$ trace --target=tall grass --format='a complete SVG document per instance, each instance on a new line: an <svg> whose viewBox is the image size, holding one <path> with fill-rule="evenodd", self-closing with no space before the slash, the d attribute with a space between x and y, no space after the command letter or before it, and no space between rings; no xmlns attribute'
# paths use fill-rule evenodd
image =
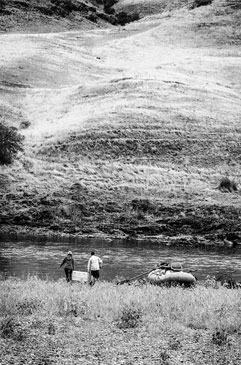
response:
<svg viewBox="0 0 241 365"><path fill-rule="evenodd" d="M121 286L105 282L96 284L93 288L76 283L69 285L61 281L56 282L40 280L36 277L30 277L26 280L10 279L0 282L0 312L2 316L13 315L29 315L38 314L52 316L67 315L74 311L76 315L87 314L92 318L101 318L110 322L115 320L124 308L129 306L134 308L138 307L148 321L161 319L166 321L177 322L184 327L201 328L211 330L216 328L234 331L240 328L241 322L240 310L241 306L241 292L237 290L207 288L200 286L193 289L185 289L177 287L169 288L164 288L148 285L142 287L125 285Z"/></svg>
<svg viewBox="0 0 241 365"><path fill-rule="evenodd" d="M18 364L22 361L45 364L120 364L178 364L177 357L187 364L237 364L240 355L241 291L223 288L215 289L211 287L199 286L193 289L173 288L164 288L148 285L139 286L131 285L116 286L112 283L98 283L93 287L75 283L70 285L61 280L57 282L40 280L36 277L30 277L25 280L10 279L0 282L0 344L3 350L0 356L1 364L6 364L10 359L13 364ZM11 360L9 356L9 346L13 350ZM196 358L195 353L199 354Z"/></svg>

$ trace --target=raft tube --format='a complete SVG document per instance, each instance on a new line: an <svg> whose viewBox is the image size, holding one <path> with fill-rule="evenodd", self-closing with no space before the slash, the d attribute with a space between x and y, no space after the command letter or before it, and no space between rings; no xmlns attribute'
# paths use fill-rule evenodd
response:
<svg viewBox="0 0 241 365"><path fill-rule="evenodd" d="M196 282L196 278L190 273L185 272L181 271L174 271L170 270L156 269L151 272L148 276L148 280L151 284L160 285L165 285L178 284L183 285L181 284L187 285L191 285L195 283Z"/></svg>

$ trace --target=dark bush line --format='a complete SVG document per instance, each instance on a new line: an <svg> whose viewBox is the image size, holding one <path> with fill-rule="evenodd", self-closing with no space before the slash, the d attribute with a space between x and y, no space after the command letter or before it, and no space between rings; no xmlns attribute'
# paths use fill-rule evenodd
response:
<svg viewBox="0 0 241 365"><path fill-rule="evenodd" d="M114 25L122 25L122 26L126 24L134 21L139 20L139 13L132 13L128 14L127 12L123 11L116 13L113 7L119 0L103 0L103 6L104 12L97 12L97 9L93 6L71 0L51 0L52 5L51 8L46 8L42 6L38 6L38 9L42 12L48 15L52 15L56 14L63 17L67 16L74 11L80 12L87 11L91 12L86 16L90 21L97 22L98 17Z"/></svg>
<svg viewBox="0 0 241 365"><path fill-rule="evenodd" d="M124 26L126 24L134 21L139 20L139 14L134 12L128 13L124 11L118 12L115 11L114 6L119 0L112 0L96 1L97 7L93 4L80 1L76 0L50 0L44 4L37 4L39 3L34 1L18 0L9 2L8 4L6 0L0 0L0 13L4 14L7 12L11 15L11 7L28 11L37 11L45 15L50 16L66 17L73 12L77 12L81 13L88 19L92 22L96 23L98 19L102 19L114 25L120 25ZM8 5L8 10L5 9ZM101 8L98 9L99 5Z"/></svg>

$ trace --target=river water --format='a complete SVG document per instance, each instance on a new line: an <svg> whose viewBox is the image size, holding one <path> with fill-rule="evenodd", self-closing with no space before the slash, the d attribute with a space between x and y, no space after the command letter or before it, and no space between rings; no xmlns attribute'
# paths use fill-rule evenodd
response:
<svg viewBox="0 0 241 365"><path fill-rule="evenodd" d="M159 262L171 261L182 262L184 270L193 270L196 276L199 280L203 279L208 275L230 275L236 280L241 281L241 247L237 248L221 249L216 249L177 248L162 246L155 243L117 240L109 240L89 238L84 238L73 242L61 241L57 242L28 240L20 241L0 240L0 273L9 276L25 277L28 275L37 275L43 279L57 280L64 277L64 272L59 267L68 250L72 250L75 261L76 270L82 271L86 271L88 259L92 250L103 259L103 267L101 271L101 279L109 281L117 277L124 278L129 278L142 273L151 269Z"/></svg>

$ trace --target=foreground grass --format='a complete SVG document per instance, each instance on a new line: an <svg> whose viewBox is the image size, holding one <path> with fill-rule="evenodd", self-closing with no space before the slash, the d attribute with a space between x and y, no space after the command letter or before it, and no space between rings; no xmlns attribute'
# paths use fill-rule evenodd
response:
<svg viewBox="0 0 241 365"><path fill-rule="evenodd" d="M78 284L69 285L63 282L42 281L32 276L25 281L14 279L0 282L0 328L1 364L129 364L239 364L241 357L240 307L241 303L240 290L217 289L201 286L191 289L173 288L169 289L151 286L117 286L112 283L100 283L92 288Z"/></svg>

